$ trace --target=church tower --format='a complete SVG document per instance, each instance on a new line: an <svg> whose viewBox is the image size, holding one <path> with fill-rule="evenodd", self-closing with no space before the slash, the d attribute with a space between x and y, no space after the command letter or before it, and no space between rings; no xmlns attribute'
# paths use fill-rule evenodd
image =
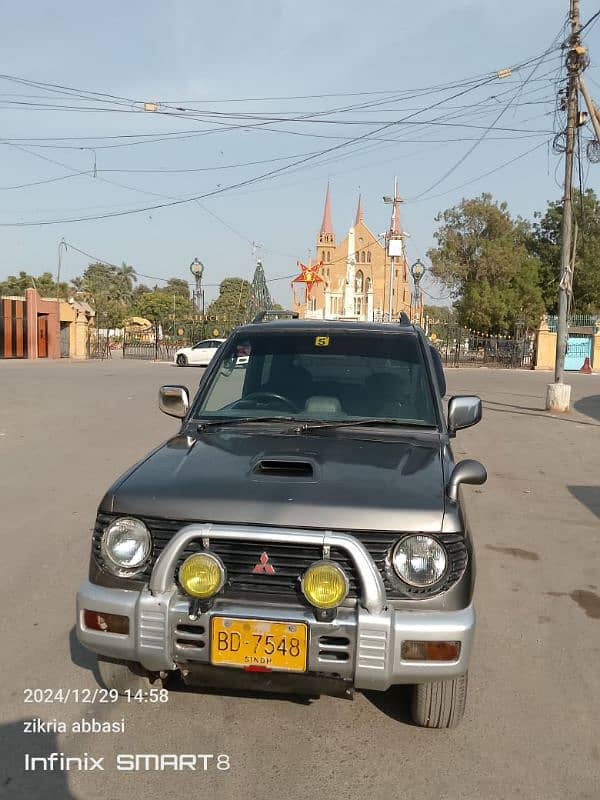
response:
<svg viewBox="0 0 600 800"><path fill-rule="evenodd" d="M330 193L330 188L328 183L326 194L322 223L317 238L317 262L322 261L325 267L332 262L336 245L334 233L331 220Z"/></svg>

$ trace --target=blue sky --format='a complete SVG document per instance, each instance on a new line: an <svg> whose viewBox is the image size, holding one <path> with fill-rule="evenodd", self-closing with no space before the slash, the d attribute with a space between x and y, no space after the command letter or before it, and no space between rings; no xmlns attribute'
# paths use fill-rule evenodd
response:
<svg viewBox="0 0 600 800"><path fill-rule="evenodd" d="M558 35L566 19L568 0L458 0L416 4L397 0L329 2L161 2L49 3L7 5L0 37L0 73L131 99L118 105L78 100L0 79L0 278L20 270L55 272L60 237L103 260L132 264L139 272L158 277L189 277L188 265L197 255L206 265L207 299L215 295L218 282L228 275L252 276L252 241L259 242L268 280L295 272L295 259L305 259L319 226L326 183L331 182L333 224L342 239L354 215L358 193L362 191L366 222L376 234L387 229L390 209L381 200L398 176L410 260L423 255L432 244L436 213L484 190L508 202L513 213L528 216L560 196L561 162L547 147L554 124L552 99L561 55L556 53L506 79L450 100L459 88L432 95L409 91L480 76L541 54ZM202 200L228 227L193 202L147 212L91 221L14 228L6 223L57 220L129 210L211 192L289 163L287 159L342 144L343 148L269 180ZM374 100L387 101L378 107L329 115L326 122L269 122L259 128L224 131L197 118L198 109L229 114L275 117L315 113ZM600 98L600 24L587 35L593 66L587 73L590 91ZM125 147L105 147L127 140L96 137L174 133L187 130L203 134ZM413 123L386 129L378 139L349 147L343 142L414 113ZM88 260L71 249L63 259L63 279L82 273ZM468 125L416 126L415 122L454 112ZM495 128L438 186L419 198L461 159L499 113ZM289 303L289 280L271 283L274 298ZM536 150L489 176L454 189L537 146ZM160 102L161 115L139 111L143 100ZM598 167L585 165L588 185L598 189ZM425 281L431 303L445 291ZM77 112L24 104L78 105ZM587 20L598 8L583 0L582 17ZM61 180L24 188L6 188L54 178ZM273 162L235 168L229 165L282 158ZM207 171L190 172L124 172L155 169ZM445 103L428 112L419 109L443 99ZM298 95L337 95L291 100ZM51 142L43 137L82 137Z"/></svg>

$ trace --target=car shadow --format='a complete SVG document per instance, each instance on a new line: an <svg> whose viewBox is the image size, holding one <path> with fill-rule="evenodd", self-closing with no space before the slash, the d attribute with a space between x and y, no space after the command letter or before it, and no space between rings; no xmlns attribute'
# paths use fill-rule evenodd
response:
<svg viewBox="0 0 600 800"><path fill-rule="evenodd" d="M69 633L69 645L71 662L75 665L83 669L88 670L93 673L95 679L99 685L103 685L101 681L97 665L97 660L96 655L82 645L77 638L75 626L73 626Z"/></svg>
<svg viewBox="0 0 600 800"><path fill-rule="evenodd" d="M577 500L594 514L600 518L600 486L567 486L569 491Z"/></svg>
<svg viewBox="0 0 600 800"><path fill-rule="evenodd" d="M506 413L511 414L532 416L545 419L596 427L600 427L600 415L598 418L599 422L587 421L580 418L563 414L553 414L538 407L524 406L502 403L496 401L484 400L484 412ZM574 409L580 413L586 413L580 411L576 402Z"/></svg>
<svg viewBox="0 0 600 800"><path fill-rule="evenodd" d="M412 726L416 726L410 714L411 691L412 687L409 685L397 685L392 687L387 692L365 691L362 692L366 699L370 702L380 711L390 718L398 722Z"/></svg>
<svg viewBox="0 0 600 800"><path fill-rule="evenodd" d="M34 721L28 717L0 726L0 798L10 798L16 800L77 800L76 796L70 791L67 778L68 773L60 769L56 755L62 752L55 733L36 733L26 732L28 725ZM52 768L44 770L44 762L30 762L35 758L48 758L51 754L56 754Z"/></svg>
<svg viewBox="0 0 600 800"><path fill-rule="evenodd" d="M167 689L171 692L186 694L215 696L261 700L276 700L285 701L297 705L311 705L313 701L317 700L321 697L317 695L298 695L290 693L278 692L267 692L216 687L206 687L199 685L186 685L181 677L177 675L171 675L168 680Z"/></svg>
<svg viewBox="0 0 600 800"><path fill-rule="evenodd" d="M578 412L598 421L600 421L600 395L589 395L578 400L574 403L574 407Z"/></svg>

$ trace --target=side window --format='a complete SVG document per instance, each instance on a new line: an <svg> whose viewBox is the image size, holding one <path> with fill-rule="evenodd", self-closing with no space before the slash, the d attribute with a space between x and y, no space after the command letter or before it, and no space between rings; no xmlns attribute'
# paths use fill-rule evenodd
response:
<svg viewBox="0 0 600 800"><path fill-rule="evenodd" d="M201 342L200 342L194 345L192 349L205 349L208 345L209 344L205 341Z"/></svg>

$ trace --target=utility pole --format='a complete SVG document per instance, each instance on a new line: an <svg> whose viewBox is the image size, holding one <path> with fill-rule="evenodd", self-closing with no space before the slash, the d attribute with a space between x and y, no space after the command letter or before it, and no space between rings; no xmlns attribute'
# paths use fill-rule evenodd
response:
<svg viewBox="0 0 600 800"><path fill-rule="evenodd" d="M570 407L571 386L564 383L564 366L568 337L568 321L569 301L572 290L572 273L574 264L572 260L572 230L573 226L572 193L572 184L576 130L578 119L578 91L582 52L580 34L580 15L579 0L570 0L570 15L571 30L566 59L568 73L567 94L567 116L563 212L561 230L561 261L558 306L557 334L554 383L548 385L546 400L546 410L568 411Z"/></svg>
<svg viewBox="0 0 600 800"><path fill-rule="evenodd" d="M400 219L400 203L403 202L398 193L397 178L394 178L394 197L386 196L382 197L384 203L393 205L390 228L386 236L386 253L389 258L389 295L388 300L389 322L392 323L393 313L394 275L395 266L394 263L394 258L400 258L404 257L403 237L405 235L402 229Z"/></svg>

